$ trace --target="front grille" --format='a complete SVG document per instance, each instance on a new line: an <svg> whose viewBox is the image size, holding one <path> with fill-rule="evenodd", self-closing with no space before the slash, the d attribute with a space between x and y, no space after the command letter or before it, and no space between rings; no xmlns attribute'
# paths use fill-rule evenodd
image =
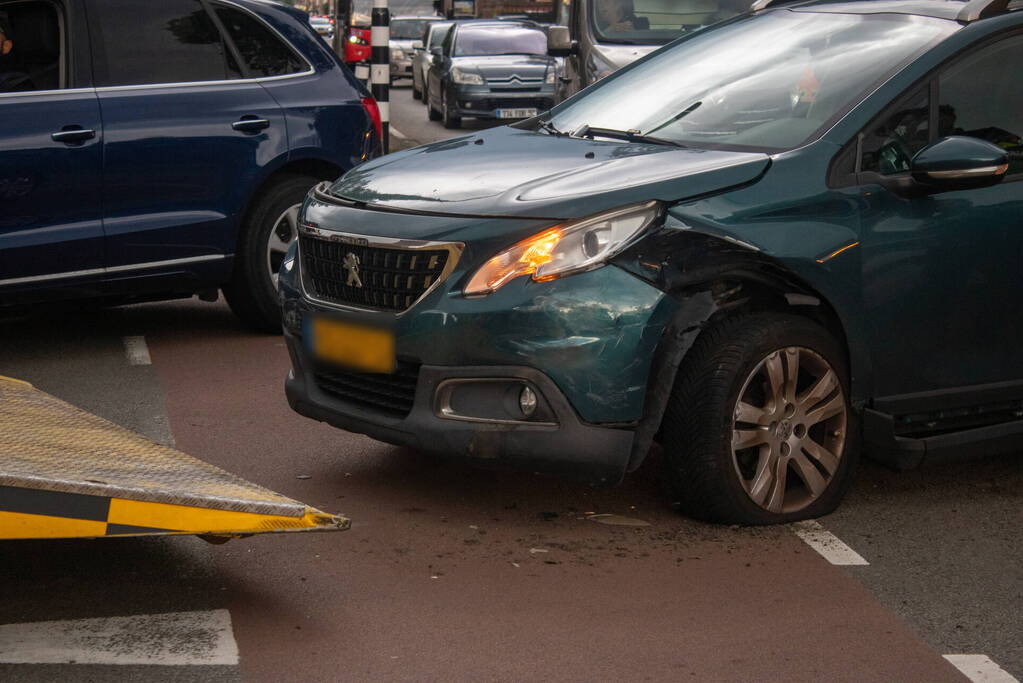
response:
<svg viewBox="0 0 1023 683"><path fill-rule="evenodd" d="M544 77L521 77L515 75L507 77L486 77L487 84L494 85L511 86L518 85L528 85L535 84L542 85L544 81Z"/></svg>
<svg viewBox="0 0 1023 683"><path fill-rule="evenodd" d="M530 93L540 92L542 88L538 86L536 87L492 87L490 88L492 92L507 93L507 92Z"/></svg>
<svg viewBox="0 0 1023 683"><path fill-rule="evenodd" d="M419 365L400 362L394 374L374 374L345 371L337 368L322 368L314 372L314 379L320 390L332 396L359 407L393 417L404 418L409 414L413 406L419 371Z"/></svg>
<svg viewBox="0 0 1023 683"><path fill-rule="evenodd" d="M327 302L391 311L404 311L414 303L435 283L445 270L450 254L447 249L410 249L392 248L336 242L301 234L300 239L304 283L312 295ZM350 277L351 269L345 268L345 262L357 264L358 279Z"/></svg>

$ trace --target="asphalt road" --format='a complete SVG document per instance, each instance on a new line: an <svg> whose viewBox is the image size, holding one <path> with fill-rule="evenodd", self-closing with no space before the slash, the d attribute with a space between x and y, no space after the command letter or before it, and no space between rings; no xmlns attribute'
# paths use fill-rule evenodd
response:
<svg viewBox="0 0 1023 683"><path fill-rule="evenodd" d="M288 358L280 338L246 332L222 304L186 301L0 321L0 373L32 381L46 391L306 503L352 517L353 528L344 533L257 537L211 547L195 538L0 542L0 678L7 680L413 680L930 680L964 680L942 654L984 654L1015 677L1023 677L1022 457L1003 457L897 474L865 462L845 506L820 523L870 563L864 566L834 566L787 527L751 530L698 524L677 514L657 485L657 456L615 489L599 489L529 474L481 471L384 444L307 420L289 411L282 390ZM3 663L5 625L139 615L227 612L239 663L148 665ZM392 95L393 124L408 138L422 142L456 134L430 122L405 88ZM153 365L128 365L123 339L144 335ZM183 656L211 651L212 629L196 631L180 648ZM586 513L608 513L648 523L640 527L600 525ZM147 637L155 642L176 636L153 625Z"/></svg>

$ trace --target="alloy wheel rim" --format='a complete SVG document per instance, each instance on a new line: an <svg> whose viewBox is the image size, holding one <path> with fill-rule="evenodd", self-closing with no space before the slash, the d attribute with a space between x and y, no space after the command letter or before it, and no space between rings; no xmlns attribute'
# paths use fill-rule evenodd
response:
<svg viewBox="0 0 1023 683"><path fill-rule="evenodd" d="M302 204L295 204L287 209L279 216L270 232L266 250L266 263L271 281L275 291L278 287L279 270L289 247L297 238L298 217Z"/></svg>
<svg viewBox="0 0 1023 683"><path fill-rule="evenodd" d="M751 500L764 510L779 514L796 512L810 505L824 493L838 469L844 452L847 422L846 400L844 390L836 372L822 356L807 348L792 346L769 353L746 378L733 412L731 447L734 467L743 488Z"/></svg>

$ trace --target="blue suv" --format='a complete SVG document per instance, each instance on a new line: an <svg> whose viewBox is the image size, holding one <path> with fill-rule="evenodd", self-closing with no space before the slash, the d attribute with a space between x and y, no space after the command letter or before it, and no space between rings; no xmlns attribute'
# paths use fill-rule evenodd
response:
<svg viewBox="0 0 1023 683"><path fill-rule="evenodd" d="M279 330L276 275L287 248L296 237L296 216L307 191L318 182L334 178L380 152L380 120L378 106L310 27L305 14L280 4L247 0L162 0L158 3L129 0L0 0L0 211L0 307L79 297L101 298L116 303L192 296L215 297L222 288L233 310L252 327Z"/></svg>

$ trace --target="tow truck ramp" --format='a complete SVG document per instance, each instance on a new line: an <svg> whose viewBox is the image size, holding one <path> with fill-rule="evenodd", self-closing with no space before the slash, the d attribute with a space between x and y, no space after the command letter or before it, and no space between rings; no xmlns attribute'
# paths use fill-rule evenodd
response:
<svg viewBox="0 0 1023 683"><path fill-rule="evenodd" d="M247 481L167 446L158 445L139 435L45 393L20 380L0 377L0 539L117 537L146 535L195 534L214 540L260 533L347 529L350 521L341 516L328 514Z"/></svg>

